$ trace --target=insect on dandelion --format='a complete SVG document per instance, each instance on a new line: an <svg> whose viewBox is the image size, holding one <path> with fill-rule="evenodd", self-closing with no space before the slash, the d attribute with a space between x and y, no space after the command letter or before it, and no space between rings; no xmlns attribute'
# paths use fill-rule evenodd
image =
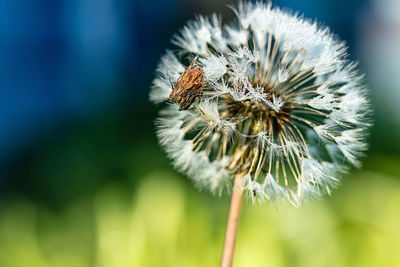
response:
<svg viewBox="0 0 400 267"><path fill-rule="evenodd" d="M196 20L190 22L171 40L177 47L176 51L167 50L160 62L150 95L151 100L156 103L165 103L156 122L158 139L177 169L191 178L198 187L216 193L233 192L222 266L230 266L232 258L242 195L248 196L252 202L268 200L278 202L285 200L298 207L303 200L329 193L338 184L340 174L346 171L348 165L360 166L360 158L368 147L365 141L369 122L370 107L367 92L356 64L349 61L346 56L346 47L329 29L314 22L274 7L269 3L253 3L241 2L233 9L238 20L222 27L220 18L216 14L209 17L198 16Z"/></svg>

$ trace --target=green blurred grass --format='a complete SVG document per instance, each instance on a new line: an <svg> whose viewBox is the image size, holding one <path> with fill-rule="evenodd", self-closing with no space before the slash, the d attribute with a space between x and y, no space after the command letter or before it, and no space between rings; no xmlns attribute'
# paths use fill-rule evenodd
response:
<svg viewBox="0 0 400 267"><path fill-rule="evenodd" d="M10 267L39 266L102 266L106 267L139 266L217 266L224 235L224 229L228 205L228 197L217 198L198 192L182 177L166 168L149 173L138 182L134 190L121 185L107 185L99 189L94 195L76 199L60 211L52 211L44 206L16 197L1 201L0 210L0 266ZM253 206L248 203L244 204L239 233L235 266L400 266L400 180L389 175L371 171L357 171L351 173L351 177L345 177L343 185L331 197L308 204L299 210L289 206L276 207L268 204Z"/></svg>

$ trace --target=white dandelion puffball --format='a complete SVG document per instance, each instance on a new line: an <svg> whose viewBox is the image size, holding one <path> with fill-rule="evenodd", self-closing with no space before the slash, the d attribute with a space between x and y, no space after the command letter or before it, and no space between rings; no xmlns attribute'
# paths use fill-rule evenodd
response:
<svg viewBox="0 0 400 267"><path fill-rule="evenodd" d="M237 18L232 24L222 26L220 18L216 15L209 17L199 17L194 21L190 21L171 41L179 48L175 51L167 51L161 59L149 98L156 103L165 102L156 123L158 139L177 169L191 178L197 186L219 194L232 189L234 177L242 177L238 184L253 201L267 199L273 201L286 200L297 206L305 199L327 193L338 184L340 174L346 170L347 163L360 168L359 159L367 149L366 138L369 121L370 108L367 91L355 64L346 60L346 46L326 28L275 7L270 4L241 2L233 9Z"/></svg>

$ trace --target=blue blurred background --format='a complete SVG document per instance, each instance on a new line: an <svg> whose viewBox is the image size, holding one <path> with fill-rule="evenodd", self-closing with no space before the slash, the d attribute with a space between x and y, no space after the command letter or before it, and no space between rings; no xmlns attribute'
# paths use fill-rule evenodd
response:
<svg viewBox="0 0 400 267"><path fill-rule="evenodd" d="M149 87L158 61L166 48L171 48L170 38L185 22L196 14L222 13L224 23L233 19L233 12L225 6L232 1L137 0L129 1L99 0L38 1L4 0L0 4L0 266L216 266L222 241L228 200L213 197L195 191L189 181L172 170L153 133L153 122L157 109L148 102ZM271 266L400 266L400 253L386 254L400 251L400 234L391 223L398 222L400 210L400 6L399 0L328 0L280 0L273 3L324 23L347 42L351 59L359 61L371 90L376 122L371 137L371 148L362 170L352 171L337 194L302 212L289 209L279 212L268 206L248 208L248 217L242 220L257 220L256 226L268 233L268 240L253 240L251 222L243 222L244 228L239 238L238 266L266 266L269 259ZM326 250L314 259L304 247L320 244L317 238L305 245L297 242L305 237L311 223L322 225L320 230L328 236ZM360 261L352 260L348 250L359 251L358 245L367 234L372 234L370 246L360 250ZM299 219L300 225L293 226L284 219L289 217ZM387 221L375 223L375 216L388 216ZM388 235L387 240L374 236L381 231ZM345 252L335 247L338 243L344 243ZM161 217L167 221L162 225L154 225ZM263 248L271 250L264 260ZM367 205L370 213L365 215L362 211ZM304 218L304 212L317 220ZM194 232L189 223L200 229ZM360 214L355 220L351 214Z"/></svg>

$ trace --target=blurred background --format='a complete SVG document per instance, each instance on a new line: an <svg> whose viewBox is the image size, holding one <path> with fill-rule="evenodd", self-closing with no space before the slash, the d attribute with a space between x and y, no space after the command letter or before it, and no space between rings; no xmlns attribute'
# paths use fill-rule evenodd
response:
<svg viewBox="0 0 400 267"><path fill-rule="evenodd" d="M158 110L148 100L149 87L158 61L166 48L173 48L169 41L173 33L196 14L222 13L224 23L233 19L233 12L225 6L231 1L139 0L126 1L104 0L40 0L34 1L0 0L0 267L65 266L83 267L90 266L118 267L131 266L217 266L223 241L229 201L227 197L215 197L196 191L188 179L176 173L157 144L152 124ZM258 206L244 205L234 266L400 266L400 6L399 0L279 0L272 3L299 12L329 26L347 42L351 59L359 61L371 90L376 122L371 134L371 148L361 170L353 170L343 180L343 185L330 197L298 209L283 206L279 209L267 204Z"/></svg>

